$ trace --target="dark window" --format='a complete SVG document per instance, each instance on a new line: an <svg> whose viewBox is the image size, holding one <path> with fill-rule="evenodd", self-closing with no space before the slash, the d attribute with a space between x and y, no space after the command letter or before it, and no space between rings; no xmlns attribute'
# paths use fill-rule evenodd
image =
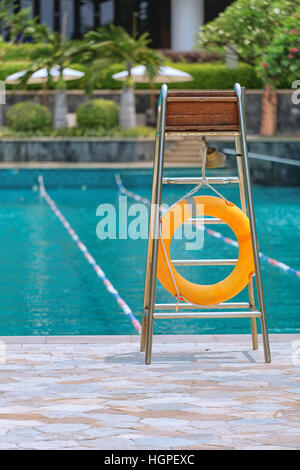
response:
<svg viewBox="0 0 300 470"><path fill-rule="evenodd" d="M94 3L96 3L92 0L81 0L80 3L80 35L83 35L88 31L94 28L95 20L95 12Z"/></svg>
<svg viewBox="0 0 300 470"><path fill-rule="evenodd" d="M35 16L34 15L34 1L32 0L21 0L20 3L20 8L22 9L26 9L30 8L31 10L31 17Z"/></svg>
<svg viewBox="0 0 300 470"><path fill-rule="evenodd" d="M54 0L40 0L40 22L46 24L49 28L53 30L54 28Z"/></svg>
<svg viewBox="0 0 300 470"><path fill-rule="evenodd" d="M5 26L4 22L0 22L0 33L4 39L5 40L9 40L9 29ZM10 10L12 14L14 10L16 12L18 12L20 10L20 6L19 1L14 4L15 5L10 5Z"/></svg>
<svg viewBox="0 0 300 470"><path fill-rule="evenodd" d="M60 31L65 34L65 38L69 39L74 37L74 4L74 0L61 0L60 3Z"/></svg>
<svg viewBox="0 0 300 470"><path fill-rule="evenodd" d="M214 19L218 16L220 12L224 11L232 2L233 4L233 0L205 0L205 23L206 23Z"/></svg>
<svg viewBox="0 0 300 470"><path fill-rule="evenodd" d="M19 11L21 9L26 9L30 8L31 12L31 17L39 17L40 15L40 1L42 0L17 0L19 1L15 1L14 6L15 4L15 11Z"/></svg>
<svg viewBox="0 0 300 470"><path fill-rule="evenodd" d="M122 26L131 34L134 28L135 18L134 13L138 11L138 2L135 0L120 0L116 2L115 23Z"/></svg>
<svg viewBox="0 0 300 470"><path fill-rule="evenodd" d="M149 15L147 25L145 25L145 31L148 31L152 40L151 46L155 48L161 48L166 49L170 48L170 28L171 6L171 0L164 0L163 2L159 0L153 0L148 2L149 4Z"/></svg>
<svg viewBox="0 0 300 470"><path fill-rule="evenodd" d="M80 38L88 31L112 23L123 26L130 34L135 34L139 35L147 31L149 32L152 41L151 46L157 48L170 48L170 8L171 0L15 0L15 5L17 10L21 8L31 8L32 16L40 18L40 22L48 25L50 29L62 32L65 27L66 37L71 39L76 38ZM210 1L206 0L206 11L208 16L213 15L213 7L210 6L212 2L215 6L219 3L225 4L230 3L229 0L212 0Z"/></svg>
<svg viewBox="0 0 300 470"><path fill-rule="evenodd" d="M99 7L100 11L99 10L100 25L103 26L107 25L114 22L115 16L115 1L111 0L109 1L104 1L100 3Z"/></svg>

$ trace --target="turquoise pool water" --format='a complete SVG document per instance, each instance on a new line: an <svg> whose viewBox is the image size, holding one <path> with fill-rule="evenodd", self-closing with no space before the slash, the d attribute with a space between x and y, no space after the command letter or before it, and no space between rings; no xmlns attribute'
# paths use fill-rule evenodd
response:
<svg viewBox="0 0 300 470"><path fill-rule="evenodd" d="M37 172L0 174L0 180L3 184L0 193L0 261L1 304L0 311L0 335L134 334L135 330L113 298L106 290L65 230L46 204L32 188L36 182ZM100 219L96 215L97 205L104 203L112 203L117 207L119 194L114 183L114 172L84 172L76 170L74 183L69 173L64 175L44 172L45 183L50 195L113 284L132 309L136 317L140 320L143 297L146 240L99 240L96 235L96 226ZM260 249L264 254L283 262L296 269L300 269L299 231L300 219L300 188L291 188L254 187L254 198ZM273 333L291 333L300 331L299 313L300 309L300 279L262 261L262 270L269 331ZM155 321L155 333L186 334L199 334L246 333L250 331L249 320L242 319L226 320L213 320ZM145 197L150 197L151 172L123 171L121 175L125 186ZM183 267L182 271L190 279L202 283L216 282L224 277L230 268ZM237 249L207 235L201 256L222 258L237 257ZM187 186L165 188L164 200L169 203L173 202L187 191ZM232 186L222 190L232 202L238 202L238 192ZM173 247L177 257L184 257L184 245L179 240ZM158 284L158 300L169 301L171 296ZM211 227L233 238L231 231L224 226ZM186 257L200 257L198 252L189 252ZM236 299L247 299L244 291ZM67 182L64 188L59 187L63 181ZM136 201L128 201L129 205Z"/></svg>

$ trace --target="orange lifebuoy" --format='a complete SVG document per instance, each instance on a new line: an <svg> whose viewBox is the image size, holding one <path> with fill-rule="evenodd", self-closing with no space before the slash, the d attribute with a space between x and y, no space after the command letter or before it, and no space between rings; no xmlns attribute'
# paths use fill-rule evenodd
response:
<svg viewBox="0 0 300 470"><path fill-rule="evenodd" d="M254 265L249 219L238 207L231 203L229 204L223 199L212 196L197 196L193 198L197 209L197 213L200 213L200 204L204 210L204 216L213 216L221 219L232 229L236 236L239 246L239 254L237 263L234 269L224 280L212 285L201 285L190 282L179 274L172 263L170 256L170 247L173 236L176 231L191 215L188 203L184 200L177 204L161 218L161 236L159 242L157 276L163 286L174 296L178 298L183 298L193 303L200 305L215 305L230 299L239 293L248 283L255 270ZM179 297L174 284L175 280L179 294ZM173 279L170 272L172 269Z"/></svg>

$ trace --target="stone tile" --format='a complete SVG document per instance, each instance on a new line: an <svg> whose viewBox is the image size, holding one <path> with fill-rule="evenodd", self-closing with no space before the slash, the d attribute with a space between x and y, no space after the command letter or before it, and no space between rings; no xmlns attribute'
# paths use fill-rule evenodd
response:
<svg viewBox="0 0 300 470"><path fill-rule="evenodd" d="M25 344L23 343L32 344L42 344L46 343L46 337L44 336L0 336L0 341L2 341L7 344Z"/></svg>
<svg viewBox="0 0 300 470"><path fill-rule="evenodd" d="M144 355L139 352L139 336L109 337L94 336L78 337L16 337L7 339L6 364L0 364L0 449L220 449L300 449L299 391L299 366L293 364L291 342L300 339L300 335L271 335L272 364L264 364L262 347L257 351L251 351L251 339L249 335L198 336L156 336L153 349L153 362L151 366L144 366Z"/></svg>

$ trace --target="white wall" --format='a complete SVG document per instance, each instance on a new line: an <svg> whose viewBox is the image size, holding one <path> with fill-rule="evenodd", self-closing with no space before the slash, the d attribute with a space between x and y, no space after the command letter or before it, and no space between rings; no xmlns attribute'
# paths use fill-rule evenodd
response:
<svg viewBox="0 0 300 470"><path fill-rule="evenodd" d="M195 42L195 36L200 27L204 22L204 0L171 0L171 48L176 51L188 51L192 50Z"/></svg>

